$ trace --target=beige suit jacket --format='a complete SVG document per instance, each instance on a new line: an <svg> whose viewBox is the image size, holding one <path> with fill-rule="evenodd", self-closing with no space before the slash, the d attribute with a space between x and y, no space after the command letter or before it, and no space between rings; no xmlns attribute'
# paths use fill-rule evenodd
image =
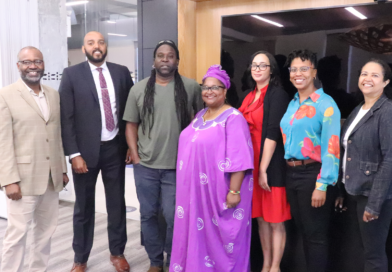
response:
<svg viewBox="0 0 392 272"><path fill-rule="evenodd" d="M66 173L66 166L61 136L60 111L59 93L48 86L42 84L49 107L50 113L48 121L46 122L36 102L21 79L15 83L0 89L0 187L19 182L22 195L27 196L41 195L45 193L48 185L49 173L51 173L55 191L58 192L63 189L63 173Z"/></svg>

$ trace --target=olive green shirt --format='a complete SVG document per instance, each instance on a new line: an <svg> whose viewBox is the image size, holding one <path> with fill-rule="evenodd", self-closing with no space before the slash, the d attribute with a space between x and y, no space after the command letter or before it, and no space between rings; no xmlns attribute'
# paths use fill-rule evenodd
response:
<svg viewBox="0 0 392 272"><path fill-rule="evenodd" d="M156 169L175 169L176 167L178 142L181 129L179 121L177 117L176 108L174 97L174 79L166 87L155 83L154 110L153 116L154 118L154 124L149 132L150 120L146 120L145 125L145 133L143 133L141 122L141 114L143 106L146 86L149 78L145 78L133 86L128 97L123 119L126 121L139 124L138 129L138 153L140 157L142 165L148 167ZM191 117L195 115L199 110L203 108L203 102L201 96L201 89L198 83L191 79L181 76L187 93L188 101L188 109Z"/></svg>

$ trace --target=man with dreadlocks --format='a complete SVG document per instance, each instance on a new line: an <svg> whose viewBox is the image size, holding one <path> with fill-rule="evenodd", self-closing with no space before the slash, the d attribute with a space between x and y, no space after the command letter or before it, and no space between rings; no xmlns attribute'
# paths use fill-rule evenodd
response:
<svg viewBox="0 0 392 272"><path fill-rule="evenodd" d="M126 130L127 143L131 152L131 157L134 168L134 172L137 194L140 203L141 221L141 227L144 245L148 254L151 264L148 272L158 272L163 271L163 251L167 252L166 268L170 265L175 208L176 180L176 170L177 148L179 136L182 130L189 125L193 115L202 108L201 90L199 85L195 81L182 76L178 72L179 52L174 42L169 40L165 40L158 43L154 51L154 63L151 76L134 85L128 98L123 119L127 121ZM158 219L158 214L161 207L167 226L165 242L161 240Z"/></svg>

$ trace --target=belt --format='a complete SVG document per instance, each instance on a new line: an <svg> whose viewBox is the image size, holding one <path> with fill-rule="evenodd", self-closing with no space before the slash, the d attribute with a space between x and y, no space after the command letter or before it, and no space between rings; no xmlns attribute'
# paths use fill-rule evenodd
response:
<svg viewBox="0 0 392 272"><path fill-rule="evenodd" d="M117 138L120 136L116 135L114 138L108 141L101 141L100 144L101 146L112 142L112 141L117 140Z"/></svg>
<svg viewBox="0 0 392 272"><path fill-rule="evenodd" d="M312 164L315 163L320 163L317 161L312 159L300 160L295 159L291 158L291 159L286 160L287 165L293 167L301 166L306 165Z"/></svg>

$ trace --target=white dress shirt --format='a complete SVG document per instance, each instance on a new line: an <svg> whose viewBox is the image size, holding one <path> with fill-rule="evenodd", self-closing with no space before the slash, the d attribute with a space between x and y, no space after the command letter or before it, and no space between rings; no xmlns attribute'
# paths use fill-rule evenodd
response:
<svg viewBox="0 0 392 272"><path fill-rule="evenodd" d="M99 100L101 115L102 124L101 133L101 141L109 141L115 138L119 131L118 122L116 102L116 98L114 86L110 73L107 66L106 61L99 67L96 66L88 62L92 73L97 92ZM109 95L111 106L115 127L116 128L112 131L107 130L106 125L106 121L104 107L102 100L102 95L100 83L99 78L99 72L96 68L102 68L102 72L105 79ZM82 155L79 153L69 155L70 159Z"/></svg>
<svg viewBox="0 0 392 272"><path fill-rule="evenodd" d="M44 90L41 84L40 89L41 89L38 95L27 85L23 82L27 88L37 104L46 122L48 121L50 111L49 104L47 101Z"/></svg>

